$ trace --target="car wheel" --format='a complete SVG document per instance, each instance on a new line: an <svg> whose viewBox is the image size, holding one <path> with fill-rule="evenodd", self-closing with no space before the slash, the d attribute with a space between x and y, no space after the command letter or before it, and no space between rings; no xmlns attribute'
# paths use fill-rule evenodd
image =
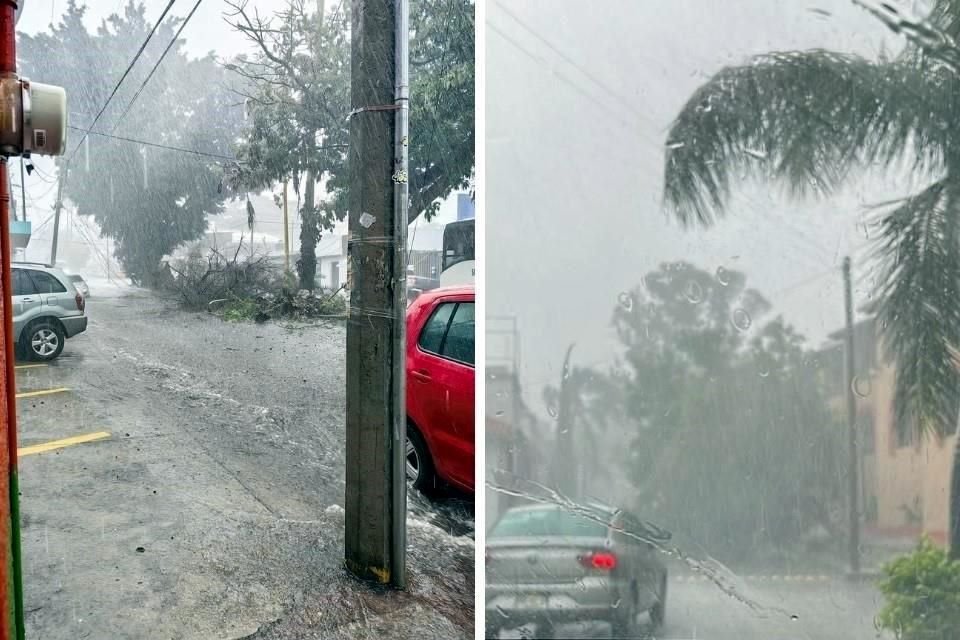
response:
<svg viewBox="0 0 960 640"><path fill-rule="evenodd" d="M63 329L58 323L46 321L39 321L29 326L25 331L22 338L24 352L31 360L50 361L58 357L64 348L65 336Z"/></svg>
<svg viewBox="0 0 960 640"><path fill-rule="evenodd" d="M649 613L651 623L654 630L662 628L665 623L665 618L667 598L667 579L665 574L661 580L657 603L651 609Z"/></svg>
<svg viewBox="0 0 960 640"><path fill-rule="evenodd" d="M406 472L408 480L412 482L414 488L423 493L428 493L436 489L437 481L434 466L428 449L420 433L415 429L408 426L406 448Z"/></svg>

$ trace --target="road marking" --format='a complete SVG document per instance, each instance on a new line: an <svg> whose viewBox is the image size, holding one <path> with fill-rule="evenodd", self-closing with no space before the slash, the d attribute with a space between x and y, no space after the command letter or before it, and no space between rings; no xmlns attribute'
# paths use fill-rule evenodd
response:
<svg viewBox="0 0 960 640"><path fill-rule="evenodd" d="M18 453L19 457L46 452L71 446L104 439L110 437L112 433L103 431L71 437L30 446L19 448Z"/></svg>
<svg viewBox="0 0 960 640"><path fill-rule="evenodd" d="M22 369L39 368L46 367L49 365L43 364L28 364L24 365L15 365L15 369Z"/></svg>
<svg viewBox="0 0 960 640"><path fill-rule="evenodd" d="M65 388L55 388L36 391L26 392L16 394L16 399L35 397L54 394L66 392L70 391L71 389L63 387Z"/></svg>

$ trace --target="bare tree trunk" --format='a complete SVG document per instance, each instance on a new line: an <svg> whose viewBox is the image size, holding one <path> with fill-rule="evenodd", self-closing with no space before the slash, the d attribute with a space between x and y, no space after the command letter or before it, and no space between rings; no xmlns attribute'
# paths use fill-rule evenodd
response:
<svg viewBox="0 0 960 640"><path fill-rule="evenodd" d="M315 182L313 171L308 171L304 192L304 202L301 213L301 226L300 239L301 243L300 258L297 264L300 288L312 291L316 288L316 248L318 233L318 216L315 206L314 198Z"/></svg>

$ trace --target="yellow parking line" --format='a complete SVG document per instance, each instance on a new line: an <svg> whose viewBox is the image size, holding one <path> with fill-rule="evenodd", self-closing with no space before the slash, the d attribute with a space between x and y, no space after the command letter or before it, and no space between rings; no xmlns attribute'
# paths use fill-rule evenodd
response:
<svg viewBox="0 0 960 640"><path fill-rule="evenodd" d="M49 365L43 364L28 364L24 365L15 365L15 369L22 369L37 368L46 367Z"/></svg>
<svg viewBox="0 0 960 640"><path fill-rule="evenodd" d="M18 449L18 456L21 457L29 455L36 454L63 448L74 445L90 442L107 438L111 436L110 432L104 431L81 435L25 447Z"/></svg>
<svg viewBox="0 0 960 640"><path fill-rule="evenodd" d="M65 388L55 388L36 391L26 392L16 394L17 399L41 396L67 392L71 389L63 387Z"/></svg>

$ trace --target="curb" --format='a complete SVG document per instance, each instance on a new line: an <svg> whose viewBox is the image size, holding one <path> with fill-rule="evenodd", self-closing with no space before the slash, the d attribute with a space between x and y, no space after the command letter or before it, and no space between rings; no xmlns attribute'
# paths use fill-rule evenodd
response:
<svg viewBox="0 0 960 640"><path fill-rule="evenodd" d="M745 575L736 577L739 579L754 582L783 583L820 583L833 581L837 577L826 575ZM680 583L700 583L713 582L709 577L702 575L682 575L673 577L670 581Z"/></svg>

